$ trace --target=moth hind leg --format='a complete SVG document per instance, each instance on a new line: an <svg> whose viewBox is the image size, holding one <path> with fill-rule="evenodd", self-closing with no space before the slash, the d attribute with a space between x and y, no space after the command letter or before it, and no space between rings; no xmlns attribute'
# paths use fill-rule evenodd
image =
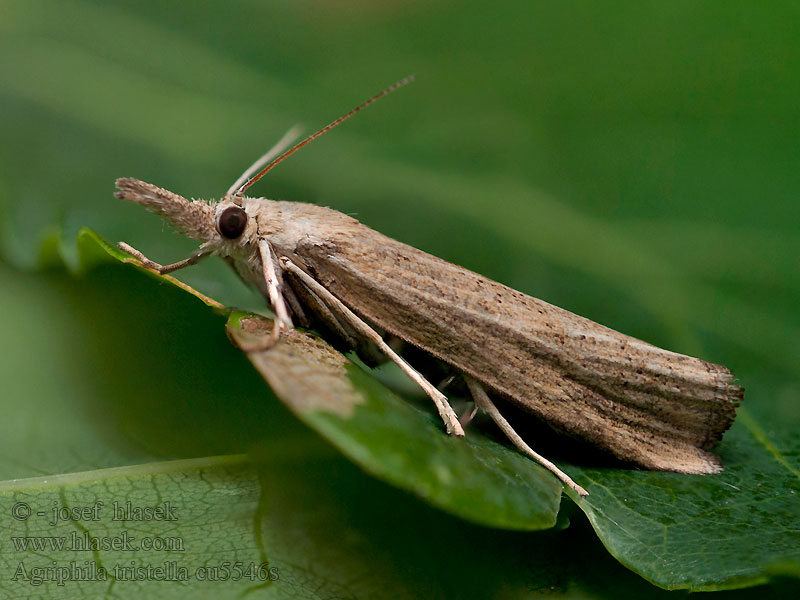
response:
<svg viewBox="0 0 800 600"><path fill-rule="evenodd" d="M549 470L566 485L575 491L582 497L587 496L588 492L576 483L553 463L531 449L502 415L491 400L482 384L464 373L464 378L477 407L486 412L513 444L522 452Z"/></svg>

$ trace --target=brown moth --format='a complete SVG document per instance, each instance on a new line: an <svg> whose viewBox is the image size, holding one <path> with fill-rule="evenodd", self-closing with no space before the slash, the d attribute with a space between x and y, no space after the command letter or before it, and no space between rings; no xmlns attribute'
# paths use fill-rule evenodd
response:
<svg viewBox="0 0 800 600"><path fill-rule="evenodd" d="M162 216L183 233L203 243L195 254L182 261L161 267L125 243L119 245L147 267L164 274L192 264L211 254L224 258L242 278L262 291L278 317L266 347L278 342L282 328L316 326L355 347L367 341L400 366L433 399L449 433L463 436L463 427L444 395L390 347L375 327L447 363L463 376L477 407L485 410L517 447L555 473L565 483L583 496L587 493L556 466L530 449L498 411L493 399L519 406L557 429L580 438L618 458L650 469L698 474L721 472L720 459L709 450L730 426L743 393L726 367L655 347L486 278L383 235L340 212L315 205L243 196L248 188L287 156L377 99L410 81L407 77L283 153L291 141L287 137L249 168L218 202L193 201L138 179L117 179L117 197L134 202Z"/></svg>

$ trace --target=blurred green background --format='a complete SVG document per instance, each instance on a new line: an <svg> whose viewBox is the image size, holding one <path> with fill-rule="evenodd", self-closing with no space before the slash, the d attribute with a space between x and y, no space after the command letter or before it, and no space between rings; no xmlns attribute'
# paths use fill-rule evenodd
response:
<svg viewBox="0 0 800 600"><path fill-rule="evenodd" d="M112 197L115 177L135 176L189 197L219 197L242 171L295 123L316 130L387 85L413 72L418 79L303 150L250 190L253 195L323 204L354 215L377 230L636 337L729 366L748 389L747 411L788 427L798 424L800 311L800 117L800 10L795 2L498 2L322 0L149 3L119 0L0 1L0 306L5 324L0 371L4 384L5 478L244 451L263 436L305 436L289 415L255 415L265 393L254 373L234 383L243 406L234 407L214 396L229 368L245 374L244 360L227 347L221 324L199 315L171 313L167 292L138 292L133 281L104 270L78 282L62 272L54 255L75 266L74 236L87 225L112 241L125 240L162 263L184 258L195 244L170 231L158 219ZM180 277L222 301L248 307L262 304L218 260L183 272ZM163 397L172 403L155 423L148 418ZM38 428L56 436L46 449L39 445Z"/></svg>

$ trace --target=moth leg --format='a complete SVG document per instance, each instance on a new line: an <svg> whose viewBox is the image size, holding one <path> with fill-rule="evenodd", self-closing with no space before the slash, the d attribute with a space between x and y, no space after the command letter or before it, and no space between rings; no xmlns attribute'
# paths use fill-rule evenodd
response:
<svg viewBox="0 0 800 600"><path fill-rule="evenodd" d="M296 276L312 291L331 308L334 309L346 319L356 332L371 341L425 391L434 402L445 425L448 433L463 437L464 431L447 399L441 392L405 361L384 341L382 337L322 285L285 257L281 257L280 263L285 270L289 271Z"/></svg>
<svg viewBox="0 0 800 600"><path fill-rule="evenodd" d="M281 291L274 264L273 253L267 240L260 238L258 244L264 279L266 283L270 302L276 315L270 335L267 339L252 345L245 346L239 345L244 352L257 352L269 349L278 341L282 326L291 330L293 326L286 302Z"/></svg>
<svg viewBox="0 0 800 600"><path fill-rule="evenodd" d="M478 407L477 403L474 401L471 410L467 411L459 417L459 421L463 427L467 427L473 419L477 413Z"/></svg>
<svg viewBox="0 0 800 600"><path fill-rule="evenodd" d="M291 311L292 315L296 316L299 323L300 327L307 328L310 326L310 321L308 317L305 313L299 299L293 289L289 286L284 286L282 293Z"/></svg>
<svg viewBox="0 0 800 600"><path fill-rule="evenodd" d="M522 439L500 413L488 396L482 384L465 374L464 378L477 406L486 412L515 446L520 450L535 460L553 473L566 485L577 492L581 496L587 496L588 492L577 484L554 464L531 449Z"/></svg>
<svg viewBox="0 0 800 600"><path fill-rule="evenodd" d="M266 239L261 238L258 243L263 272L268 288L271 303L276 313L278 321L287 328L291 329L293 325L288 313L288 308L281 292L274 263L274 256L268 241Z"/></svg>
<svg viewBox="0 0 800 600"><path fill-rule="evenodd" d="M323 301L299 279L290 272L286 272L284 278L285 283L284 294L290 300L285 292L292 291L296 295L297 301L302 301L304 308L314 320L308 319L308 323L303 326L316 329L325 337L332 346L343 353L354 350L362 361L371 369L385 362L389 359L371 342L358 335L347 322L337 317Z"/></svg>
<svg viewBox="0 0 800 600"><path fill-rule="evenodd" d="M441 392L455 380L456 374L452 373L446 377L437 385L437 390L438 388Z"/></svg>
<svg viewBox="0 0 800 600"><path fill-rule="evenodd" d="M289 308L289 313L291 318L299 323L300 327L308 328L310 324L308 317L305 313L299 300L290 286L283 286L281 292ZM242 273L234 260L229 256L225 256L221 257L232 269L243 283L243 284L250 287L250 282L247 277ZM259 291L263 294L268 295L265 283L264 286L258 286Z"/></svg>
<svg viewBox="0 0 800 600"><path fill-rule="evenodd" d="M461 425L465 428L469 425L477 413L478 408L474 400L470 404L472 405L470 409L466 411L458 417ZM451 373L436 386L442 393L446 387L453 383L457 375L456 373Z"/></svg>
<svg viewBox="0 0 800 600"><path fill-rule="evenodd" d="M124 242L119 242L118 245L119 248L135 257L144 267L155 271L161 275L167 274L197 263L201 259L209 255L207 251L199 250L186 259L167 265L161 265L149 259L142 253L131 246Z"/></svg>
<svg viewBox="0 0 800 600"><path fill-rule="evenodd" d="M288 289L293 289L299 300L303 302L309 314L313 316L316 322L310 325L323 331L336 341L334 345L343 352L349 351L356 347L357 341L353 331L345 327L322 300L299 279L292 273L287 273L285 279Z"/></svg>

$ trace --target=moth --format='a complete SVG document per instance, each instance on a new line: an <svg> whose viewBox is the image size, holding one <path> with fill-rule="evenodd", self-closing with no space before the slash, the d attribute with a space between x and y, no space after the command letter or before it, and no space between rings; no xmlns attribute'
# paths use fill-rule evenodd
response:
<svg viewBox="0 0 800 600"><path fill-rule="evenodd" d="M245 191L285 158L368 105L412 80L407 78L386 89L322 129L290 147L294 134L288 135L250 167L217 202L190 199L134 178L117 179L115 196L138 204L167 219L177 230L201 242L199 249L186 259L163 267L122 241L119 245L147 267L165 275L212 255L223 257L245 281L257 287L267 298L277 318L264 348L279 342L281 331L296 325L324 330L353 348L366 342L396 364L432 398L449 434L464 436L464 427L443 393L393 349L383 338L391 335L450 365L464 380L478 409L484 409L517 448L547 468L581 496L588 493L555 465L529 447L498 410L495 401L515 405L563 432L586 441L620 459L648 469L707 475L723 470L719 457L710 451L731 425L744 392L726 367L662 349L593 322L388 237L335 210L310 204L244 196Z"/></svg>

